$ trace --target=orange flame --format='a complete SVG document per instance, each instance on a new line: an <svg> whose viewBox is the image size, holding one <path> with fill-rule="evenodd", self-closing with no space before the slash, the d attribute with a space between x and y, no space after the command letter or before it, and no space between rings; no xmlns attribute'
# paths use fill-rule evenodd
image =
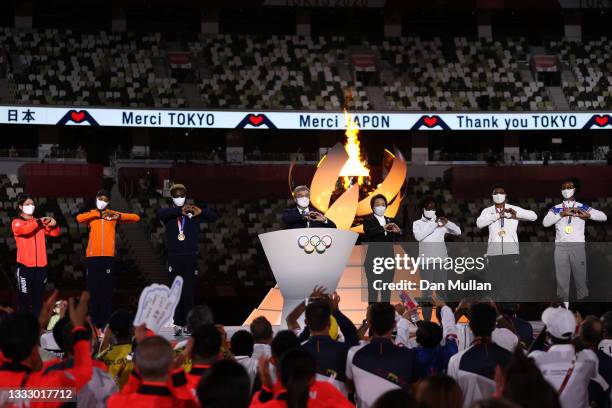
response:
<svg viewBox="0 0 612 408"><path fill-rule="evenodd" d="M360 144L358 136L359 132L359 128L352 116L352 115L345 110L344 113L346 125L346 129L345 134L347 138L345 145L346 151L349 157L342 169L339 176L343 178L344 189L350 188L352 179L357 176L357 182L360 186L364 181L364 177L369 177L370 171L366 166L365 162L361 156Z"/></svg>

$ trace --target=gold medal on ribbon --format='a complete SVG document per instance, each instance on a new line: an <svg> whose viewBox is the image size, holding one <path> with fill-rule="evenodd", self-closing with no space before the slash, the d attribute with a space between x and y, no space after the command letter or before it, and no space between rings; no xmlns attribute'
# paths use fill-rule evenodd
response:
<svg viewBox="0 0 612 408"><path fill-rule="evenodd" d="M186 237L184 233L179 233L177 238L178 238L179 241L184 241Z"/></svg>
<svg viewBox="0 0 612 408"><path fill-rule="evenodd" d="M500 229L498 233L499 236L502 237L506 235L506 233L505 229Z"/></svg>
<svg viewBox="0 0 612 408"><path fill-rule="evenodd" d="M573 231L573 227L571 225L567 225L565 228L565 233L567 234L571 234Z"/></svg>

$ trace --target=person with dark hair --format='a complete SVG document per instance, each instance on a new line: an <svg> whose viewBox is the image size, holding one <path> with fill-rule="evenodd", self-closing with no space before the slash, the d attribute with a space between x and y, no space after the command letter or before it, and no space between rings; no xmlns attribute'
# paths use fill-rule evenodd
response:
<svg viewBox="0 0 612 408"><path fill-rule="evenodd" d="M506 192L504 186L496 185L492 191L493 205L484 209L476 220L476 224L479 229L487 228L489 233L488 237L487 260L487 279L493 286L492 290L511 301L517 297L515 291L516 281L515 275L519 264L519 240L516 232L520 221L535 221L538 217L534 211L524 209L515 205L508 204Z"/></svg>
<svg viewBox="0 0 612 408"><path fill-rule="evenodd" d="M542 322L546 325L545 329L551 345L547 352L535 351L530 354L546 380L557 390L563 408L589 407L588 388L589 382L597 377L597 360L593 353L587 350L577 351L572 343L576 330L576 319L573 313L563 307L548 307L542 314Z"/></svg>
<svg viewBox="0 0 612 408"><path fill-rule="evenodd" d="M501 384L498 384L498 393L508 400L513 402L524 408L561 408L557 391L545 380L537 366L532 359L527 357L521 348L517 348L514 353L510 362L501 376Z"/></svg>
<svg viewBox="0 0 612 408"><path fill-rule="evenodd" d="M175 371L170 371L175 366L173 350L169 342L162 337L153 335L138 341L134 354L135 373L131 376L137 375L137 380L125 386L121 393L114 394L108 399L107 408L121 408L126 407L137 408L142 407L171 408L184 407L195 408L199 406L193 391L189 388L182 369Z"/></svg>
<svg viewBox="0 0 612 408"><path fill-rule="evenodd" d="M417 408L462 408L463 404L463 395L460 387L454 379L444 374L437 373L426 378L418 384L416 391Z"/></svg>
<svg viewBox="0 0 612 408"><path fill-rule="evenodd" d="M372 408L417 408L416 402L410 393L402 389L397 389L388 391L380 396L375 402Z"/></svg>
<svg viewBox="0 0 612 408"><path fill-rule="evenodd" d="M46 236L58 237L62 231L54 218L46 216L38 218L34 217L35 206L34 201L30 196L24 195L18 198L17 202L19 210L19 216L12 220L11 226L16 246L16 277L18 289L18 299L17 310L31 313L36 317L40 313L47 275L47 265Z"/></svg>
<svg viewBox="0 0 612 408"><path fill-rule="evenodd" d="M346 378L345 372L347 355L349 348L358 344L359 340L356 327L339 309L340 297L335 293L332 297L325 297L310 301L305 310L305 320L310 336L307 341L302 344L302 348L312 354L317 364L317 379L331 382L340 391L347 395L345 384ZM330 330L332 315L337 323L344 337L345 341L341 342L330 336Z"/></svg>
<svg viewBox="0 0 612 408"><path fill-rule="evenodd" d="M251 386L254 383L257 371L258 360L252 358L254 347L254 340L252 334L246 330L237 330L232 336L230 342L230 350L236 361L244 367L248 374L251 381Z"/></svg>
<svg viewBox="0 0 612 408"><path fill-rule="evenodd" d="M534 339L533 332L533 328L530 323L519 316L520 307L520 303L502 302L498 304L501 314L506 321L510 323L513 327L521 345L525 349L527 349Z"/></svg>
<svg viewBox="0 0 612 408"><path fill-rule="evenodd" d="M498 398L486 398L488 399L483 399L476 402L469 406L469 408L524 408L506 399Z"/></svg>
<svg viewBox="0 0 612 408"><path fill-rule="evenodd" d="M28 313L18 312L7 315L0 319L0 349L2 353L2 358L0 368L0 388L58 388L62 387L75 388L77 393L89 382L92 376L91 339L84 326L87 318L87 307L89 294L83 291L77 306L74 298L69 299L68 314L73 327L72 334L74 364L70 367L53 370L45 370L39 352L38 346L41 327L44 327L52 313L57 296L55 292L44 304L39 319ZM61 402L39 403L47 407L60 407ZM36 402L31 406L37 406Z"/></svg>
<svg viewBox="0 0 612 408"><path fill-rule="evenodd" d="M158 217L165 227L167 255L167 267L169 280L171 284L177 276L181 276L184 282L179 303L176 308L173 319L176 337L188 333L185 327L188 316L194 305L194 292L197 280L198 270L198 247L201 223L215 221L217 217L216 213L209 209L186 203L186 187L182 184L174 184L170 189L172 203L170 207L158 209Z"/></svg>
<svg viewBox="0 0 612 408"><path fill-rule="evenodd" d="M422 368L420 368L415 350L397 346L392 342L392 333L395 327L395 309L390 303L377 303L370 305L368 311L368 321L372 334L369 344L354 347L349 350L346 369L347 383L348 388L355 391L356 399L367 406L371 406L381 395L390 390L401 388L407 391L417 381Z"/></svg>
<svg viewBox="0 0 612 408"><path fill-rule="evenodd" d="M107 372L107 366L102 362L94 359L92 363L93 369L91 378L86 384L76 384L81 388L77 395L78 406L89 407L106 407L106 402L109 396L118 391L117 383L114 380L113 376ZM44 371L48 372L68 369L74 365L74 351L75 337L73 333L74 326L66 316L58 322L53 330L53 336L60 347L64 354L63 358L44 363ZM96 338L89 322L85 322L84 327L92 345L95 345Z"/></svg>
<svg viewBox="0 0 612 408"><path fill-rule="evenodd" d="M109 321L105 330L100 352L96 358L107 365L109 374L111 374L121 389L126 384L133 369L133 362L131 356L133 349L132 345L133 325L133 314L123 309L118 309L110 316Z"/></svg>
<svg viewBox="0 0 612 408"><path fill-rule="evenodd" d="M610 403L612 380L612 358L599 349L598 346L601 342L603 338L603 328L602 321L595 316L591 315L585 317L581 323L577 342L582 349L592 353L591 357L597 362L597 376L590 381L588 390L589 398L589 403L591 407L609 407Z"/></svg>
<svg viewBox="0 0 612 408"><path fill-rule="evenodd" d="M253 358L258 361L261 356L270 357L271 353L270 348L270 344L273 338L273 333L272 326L268 319L264 316L259 316L252 321L249 327L254 340L254 349L252 357Z"/></svg>
<svg viewBox="0 0 612 408"><path fill-rule="evenodd" d="M308 187L304 185L299 185L293 189L292 195L296 205L297 206L285 209L282 214L282 221L285 225L285 229L306 228L337 228L334 222L326 217L310 205L310 191Z"/></svg>
<svg viewBox="0 0 612 408"><path fill-rule="evenodd" d="M413 233L415 238L419 243L419 250L418 254L424 258L421 269L422 278L432 282L441 283L446 283L448 278L447 271L443 266L448 256L445 240L446 234L457 236L461 235L461 229L454 223L449 220L439 212L438 206L433 198L429 197L422 201L421 210L418 219L413 222ZM431 308L427 308L428 316L424 316L425 320L429 320L431 313ZM426 292L423 296L430 296Z"/></svg>
<svg viewBox="0 0 612 408"><path fill-rule="evenodd" d="M271 399L264 401L254 399L251 405L252 408L262 407L271 408L308 408L329 407L348 408L353 406L333 385L324 381L316 381L316 362L313 356L305 350L294 349L285 353L277 366L277 374L280 379L280 391ZM262 380L264 389L270 385Z"/></svg>
<svg viewBox="0 0 612 408"><path fill-rule="evenodd" d="M463 392L464 406L468 406L475 401L492 396L495 391L494 375L497 367L505 368L511 359L512 353L492 341L492 334L495 329L498 315L496 309L489 303L473 303L470 307L468 315L469 319L469 326L475 338L470 347L452 356L449 361L447 373L457 381Z"/></svg>
<svg viewBox="0 0 612 408"><path fill-rule="evenodd" d="M93 324L100 330L104 329L112 312L112 304L114 281L113 269L115 252L116 228L117 224L140 222L140 216L136 214L113 211L108 208L111 197L109 190L99 190L96 195L96 208L84 213L78 214L76 218L77 222L89 226L89 238L86 253L86 275L87 287L91 295L90 313Z"/></svg>
<svg viewBox="0 0 612 408"><path fill-rule="evenodd" d="M221 355L222 337L218 329L212 323L198 326L192 334L193 346L191 354L192 360L192 365L190 370L187 375L188 382L191 389L195 389L202 377L206 372L215 362L219 360Z"/></svg>
<svg viewBox="0 0 612 408"><path fill-rule="evenodd" d="M603 338L599 344L598 349L605 354L612 357L612 311L608 311L601 317L603 334Z"/></svg>
<svg viewBox="0 0 612 408"><path fill-rule="evenodd" d="M248 408L250 404L250 390L251 384L249 376L242 365L234 361L228 360L222 360L213 364L197 386L197 394L200 405L207 408Z"/></svg>
<svg viewBox="0 0 612 408"><path fill-rule="evenodd" d="M440 316L441 326L437 323L425 321L418 321L416 335L417 349L417 356L419 364L422 369L422 375L430 375L436 373L446 373L450 358L458 352L458 342L457 344L458 331L456 326L455 317L451 308L439 300L436 305L440 307Z"/></svg>
<svg viewBox="0 0 612 408"><path fill-rule="evenodd" d="M383 283L392 283L395 272L395 266L388 268L384 267L382 272L375 271L374 262L375 258L392 258L395 256L392 243L396 241L402 232L395 219L385 216L387 209L387 200L385 196L381 194L377 194L371 198L370 203L372 214L364 218L363 222L364 234L361 241L368 244L368 248L364 262L368 291L368 300L370 303L378 301L380 293L380 300L384 302L390 302L391 292L386 288L379 290L376 289L376 282Z"/></svg>
<svg viewBox="0 0 612 408"><path fill-rule="evenodd" d="M555 242L555 255L554 253L558 297L569 302L570 292L570 277L573 276L576 292L576 299L580 300L588 295L585 243L585 225L587 220L599 222L605 222L607 218L606 214L587 205L576 201L575 195L577 186L575 181L568 179L561 182L561 194L563 198L563 202L552 207L543 220L543 227L555 226L556 233Z"/></svg>
<svg viewBox="0 0 612 408"><path fill-rule="evenodd" d="M284 354L292 350L299 348L300 342L298 338L294 332L290 330L280 330L274 337L271 343L271 357L266 357L265 355L261 355L258 361L258 369L259 375L254 388L257 392L253 396L253 403L261 403L270 401L282 391L282 386L279 381L277 374L280 361Z"/></svg>
<svg viewBox="0 0 612 408"><path fill-rule="evenodd" d="M212 311L209 306L204 304L200 304L193 307L189 312L187 316L186 323L186 328L189 333L193 333L197 327L206 324L215 324L214 315Z"/></svg>

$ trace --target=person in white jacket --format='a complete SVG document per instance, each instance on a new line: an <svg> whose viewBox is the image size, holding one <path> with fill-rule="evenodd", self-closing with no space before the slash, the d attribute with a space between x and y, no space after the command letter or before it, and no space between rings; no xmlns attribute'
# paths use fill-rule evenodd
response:
<svg viewBox="0 0 612 408"><path fill-rule="evenodd" d="M573 275L576 289L576 296L578 300L588 296L588 291L586 275L585 226L587 220L602 222L607 220L606 214L587 205L576 201L575 195L576 189L576 183L572 180L564 180L561 185L561 193L563 197L563 202L552 207L543 220L543 227L555 226L556 233L555 244L555 265L557 285L557 295L565 301L569 301L570 275Z"/></svg>
<svg viewBox="0 0 612 408"><path fill-rule="evenodd" d="M519 242L517 232L519 221L535 221L538 217L534 211L524 209L507 203L507 196L503 186L495 186L492 192L492 198L494 205L483 209L476 221L477 227L481 229L485 228L489 230L487 253L487 280L493 284L493 291L500 300L513 300L516 283L514 269L519 267Z"/></svg>
<svg viewBox="0 0 612 408"><path fill-rule="evenodd" d="M422 200L421 211L421 218L413 222L413 233L415 238L419 243L419 254L424 260L421 270L421 278L438 283L446 283L448 279L448 275L443 266L445 261L448 256L445 240L446 234L458 236L461 235L461 229L454 223L443 216L437 216L438 206L433 198L429 197ZM424 311L425 320L429 320L431 313L431 307ZM423 296L429 296L429 292L423 294ZM440 293L443 298L444 294Z"/></svg>

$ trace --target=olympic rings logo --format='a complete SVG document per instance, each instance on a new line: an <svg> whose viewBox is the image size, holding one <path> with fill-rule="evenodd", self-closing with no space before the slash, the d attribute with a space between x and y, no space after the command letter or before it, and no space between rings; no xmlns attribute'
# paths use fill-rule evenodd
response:
<svg viewBox="0 0 612 408"><path fill-rule="evenodd" d="M309 237L303 235L298 238L297 243L299 248L303 249L305 253L309 254L315 252L320 253L324 253L332 244L332 240L331 236L327 235L320 237L316 235Z"/></svg>

